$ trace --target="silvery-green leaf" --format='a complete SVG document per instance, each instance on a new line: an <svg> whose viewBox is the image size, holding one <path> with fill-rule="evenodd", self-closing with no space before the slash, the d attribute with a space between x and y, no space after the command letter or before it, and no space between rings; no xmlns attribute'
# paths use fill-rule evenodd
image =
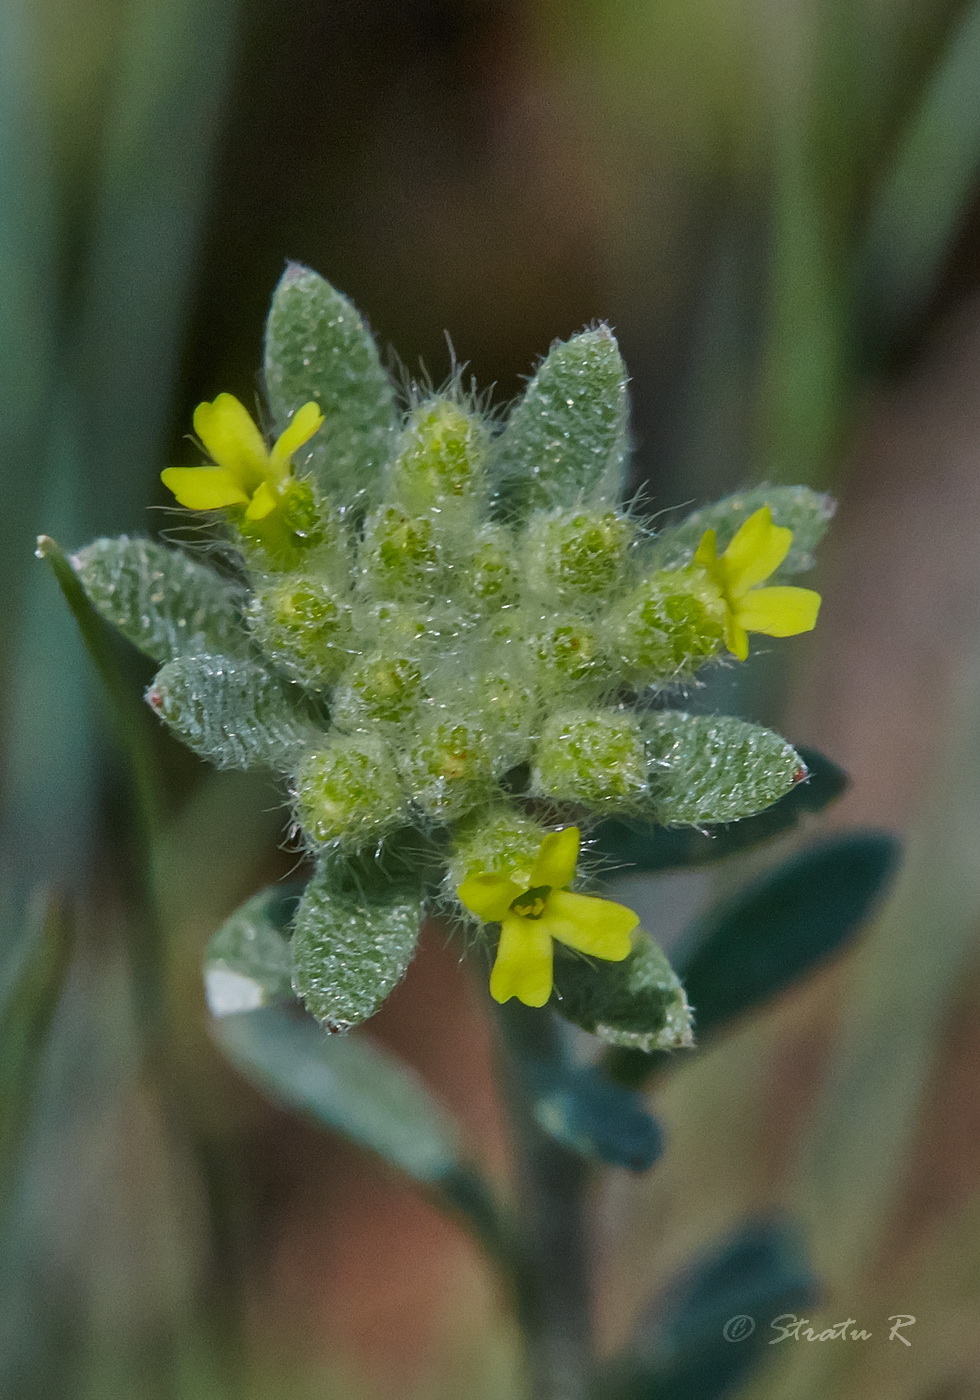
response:
<svg viewBox="0 0 980 1400"><path fill-rule="evenodd" d="M213 1023L212 1032L226 1055L246 1077L278 1103L346 1136L417 1180L429 1184L448 1185L461 1169L456 1125L407 1066L363 1036L331 1036L307 1016L290 1007L276 1006L226 1016Z"/></svg>
<svg viewBox="0 0 980 1400"><path fill-rule="evenodd" d="M186 553L142 537L100 538L73 555L70 561L90 600L99 613L145 654L162 663L179 656L214 652L227 655L245 654L249 641L241 617L242 589Z"/></svg>
<svg viewBox="0 0 980 1400"><path fill-rule="evenodd" d="M354 306L317 273L297 263L289 263L274 295L266 328L265 380L276 424L281 432L294 412L308 401L317 401L325 420L318 432L294 457L298 472L310 471L323 494L344 506L364 496L373 497L392 449L395 421L393 388L380 360L373 337Z"/></svg>
<svg viewBox="0 0 980 1400"><path fill-rule="evenodd" d="M249 768L263 766L286 773L293 766L299 753L316 741L316 729L288 693L285 685L256 661L226 656L203 655L177 658L163 667L146 693L147 702L188 747L220 768Z"/></svg>
<svg viewBox="0 0 980 1400"><path fill-rule="evenodd" d="M208 943L203 968L206 998L211 1015L223 1016L293 999L292 962L289 944L288 929L297 907L300 891L295 885L267 888L250 898L224 922Z"/></svg>
<svg viewBox="0 0 980 1400"><path fill-rule="evenodd" d="M643 716L642 726L646 741L649 768L651 813L665 826L684 825L698 826L729 822L752 816L770 806L806 777L807 770L796 750L778 735L762 727L725 715L694 716L678 711L656 711Z"/></svg>
<svg viewBox="0 0 980 1400"><path fill-rule="evenodd" d="M564 1017L611 1045L635 1048L647 1052L689 1047L693 1044L691 1014L681 983L659 946L641 929L634 937L634 949L627 959L620 962L587 959L558 951L555 958L554 983L551 1005Z"/></svg>
<svg viewBox="0 0 980 1400"><path fill-rule="evenodd" d="M576 505L581 502L618 504L621 495L627 447L628 378L614 335L605 325L554 344L513 410L495 446L494 465L505 510L521 516L534 509Z"/></svg>
<svg viewBox="0 0 980 1400"><path fill-rule="evenodd" d="M405 974L417 946L423 901L418 891L410 888L360 890L342 884L329 858L322 859L299 904L292 946L294 987L313 1016L331 1030L346 1030L372 1015Z"/></svg>

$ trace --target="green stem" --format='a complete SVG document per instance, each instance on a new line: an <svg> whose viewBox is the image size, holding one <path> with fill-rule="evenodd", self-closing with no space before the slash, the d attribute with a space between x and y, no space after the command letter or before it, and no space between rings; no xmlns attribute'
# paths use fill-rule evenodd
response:
<svg viewBox="0 0 980 1400"><path fill-rule="evenodd" d="M592 1393L593 1371L589 1251L587 1240L586 1195L589 1171L585 1161L556 1142L538 1126L521 1068L522 1061L560 1055L559 1032L551 1013L508 1003L499 1013L507 1055L504 1073L518 1168L518 1207L523 1248L517 1290L518 1315L526 1345L533 1400L585 1400Z"/></svg>

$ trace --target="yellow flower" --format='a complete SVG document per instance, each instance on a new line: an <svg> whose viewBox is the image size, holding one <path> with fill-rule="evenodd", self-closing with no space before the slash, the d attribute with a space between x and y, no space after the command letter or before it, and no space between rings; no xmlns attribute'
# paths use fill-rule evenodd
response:
<svg viewBox="0 0 980 1400"><path fill-rule="evenodd" d="M311 401L299 408L272 448L268 449L256 424L241 402L231 394L223 393L212 402L201 403L194 412L194 430L217 466L165 469L161 478L182 506L200 511L230 506L246 506L245 518L256 521L266 518L278 505L282 488L291 476L291 455L314 435L324 421L317 404Z"/></svg>
<svg viewBox="0 0 980 1400"><path fill-rule="evenodd" d="M693 561L706 571L721 593L725 609L725 641L730 651L741 661L747 658L749 649L747 633L754 632L776 637L786 637L812 630L816 623L821 597L813 590L787 586L758 587L777 570L789 551L793 537L792 530L774 525L769 506L763 506L744 521L720 557L717 553L716 531L712 528L704 532Z"/></svg>
<svg viewBox="0 0 980 1400"><path fill-rule="evenodd" d="M514 995L527 1006L540 1007L548 1001L553 987L553 939L593 957L619 962L631 952L630 935L640 921L632 910L612 901L571 892L566 889L574 875L580 842L579 828L570 827L544 837L530 872L515 871L511 876L496 874L471 874L456 890L463 905L485 922L501 922L501 933L490 981L491 995L501 1004Z"/></svg>

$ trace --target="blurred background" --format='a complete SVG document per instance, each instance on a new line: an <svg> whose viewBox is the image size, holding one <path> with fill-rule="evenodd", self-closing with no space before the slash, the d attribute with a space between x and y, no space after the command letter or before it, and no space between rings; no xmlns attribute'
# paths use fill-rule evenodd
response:
<svg viewBox="0 0 980 1400"><path fill-rule="evenodd" d="M980 7L975 0L50 0L0 0L0 400L3 537L0 1028L0 1188L0 1393L7 1397L325 1397L495 1400L515 1394L516 1344L505 1306L468 1238L376 1162L266 1104L234 1075L208 1040L198 965L207 934L249 893L283 873L281 797L253 775L217 774L156 733L167 782L169 1007L194 1152L139 1069L139 1018L125 972L137 881L120 753L68 611L32 550L41 530L73 548L100 534L166 528L160 468L197 459L185 436L194 404L226 390L254 403L265 309L287 257L310 264L348 294L369 319L397 375L444 379L456 361L505 404L550 342L602 317L614 325L633 378L635 485L656 512L766 480L833 490L841 506L813 581L826 597L819 629L716 679L706 697L824 750L851 773L850 793L821 821L898 831L908 854L893 897L855 950L674 1075L659 1100L671 1148L649 1177L612 1172L595 1199L601 1340L614 1348L689 1254L747 1218L779 1209L801 1223L823 1291L820 1316L881 1327L891 1313L915 1314L914 1346L782 1347L747 1395L948 1400L980 1395L980 106ZM433 937L377 1022L377 1034L411 1061L461 1119L497 1173L505 1167L484 1012L454 949ZM765 854L637 892L663 936L710 893L773 858ZM213 1347L200 1307L230 1255L248 1325ZM208 1153L233 1168L216 1211ZM216 1218L236 1248L201 1243ZM120 648L135 694L149 674Z"/></svg>

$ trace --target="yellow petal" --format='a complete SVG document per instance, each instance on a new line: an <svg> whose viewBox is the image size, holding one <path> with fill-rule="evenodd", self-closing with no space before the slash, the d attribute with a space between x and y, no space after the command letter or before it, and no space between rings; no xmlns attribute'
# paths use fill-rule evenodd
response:
<svg viewBox="0 0 980 1400"><path fill-rule="evenodd" d="M231 473L221 467L194 467L190 468L168 468L161 473L162 481L173 493L180 504L191 509L207 510L248 502L248 496Z"/></svg>
<svg viewBox="0 0 980 1400"><path fill-rule="evenodd" d="M274 444L270 456L274 465L280 469L287 464L293 453L317 432L324 420L317 403L310 400L297 410L289 424Z"/></svg>
<svg viewBox="0 0 980 1400"><path fill-rule="evenodd" d="M580 842L580 829L572 826L555 833L549 833L543 840L531 871L530 882L531 887L548 886L554 889L562 889L570 883L575 872Z"/></svg>
<svg viewBox="0 0 980 1400"><path fill-rule="evenodd" d="M265 518L275 509L279 499L267 481L262 481L256 490L246 512L246 518L250 520L259 520Z"/></svg>
<svg viewBox="0 0 980 1400"><path fill-rule="evenodd" d="M749 654L749 644L747 632L737 619L729 607L726 614L725 629L725 640L728 650L741 661L745 661Z"/></svg>
<svg viewBox="0 0 980 1400"><path fill-rule="evenodd" d="M198 405L193 418L194 429L208 453L217 464L232 473L246 492L252 492L264 478L268 469L268 454L261 433L246 409L234 395L225 393L217 396L213 403L205 402Z"/></svg>
<svg viewBox="0 0 980 1400"><path fill-rule="evenodd" d="M496 958L490 978L490 991L493 998L502 1003L515 996L527 1006L540 1007L546 1004L550 996L553 983L553 947L551 937L542 927L543 922L513 916L503 920Z"/></svg>
<svg viewBox="0 0 980 1400"><path fill-rule="evenodd" d="M501 875L482 874L468 877L457 889L457 894L462 904L486 923L502 921L507 914L513 901L524 892L524 887Z"/></svg>
<svg viewBox="0 0 980 1400"><path fill-rule="evenodd" d="M639 917L634 911L613 901L564 891L554 891L547 901L544 915L540 922L546 926L551 937L586 954L612 961L620 961L628 955L631 949L630 935L640 922Z"/></svg>
<svg viewBox="0 0 980 1400"><path fill-rule="evenodd" d="M734 597L738 597L746 591L767 579L783 562L792 543L793 531L774 525L769 507L764 506L750 516L740 527L724 552L722 560L728 591Z"/></svg>
<svg viewBox="0 0 980 1400"><path fill-rule="evenodd" d="M708 529L703 535L694 555L694 563L706 568L711 571L717 563L717 538L715 529Z"/></svg>
<svg viewBox="0 0 980 1400"><path fill-rule="evenodd" d="M737 624L746 630L776 637L787 637L811 630L815 626L822 596L815 591L796 587L771 587L752 590L739 601L735 613Z"/></svg>

